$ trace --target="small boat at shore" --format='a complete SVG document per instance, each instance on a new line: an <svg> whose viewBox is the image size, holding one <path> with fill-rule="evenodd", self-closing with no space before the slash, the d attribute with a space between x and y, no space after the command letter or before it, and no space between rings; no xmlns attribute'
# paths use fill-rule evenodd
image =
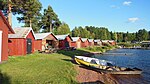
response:
<svg viewBox="0 0 150 84"><path fill-rule="evenodd" d="M142 70L137 68L129 68L116 66L110 61L97 59L97 58L86 57L82 56L75 56L75 58L74 59L77 64L82 65L89 67L93 67L92 68L97 70L95 71L98 71L109 74L141 74L142 72Z"/></svg>

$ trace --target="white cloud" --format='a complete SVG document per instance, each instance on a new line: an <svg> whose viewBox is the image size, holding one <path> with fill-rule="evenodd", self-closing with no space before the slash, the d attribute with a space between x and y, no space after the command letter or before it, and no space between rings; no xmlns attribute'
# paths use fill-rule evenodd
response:
<svg viewBox="0 0 150 84"><path fill-rule="evenodd" d="M125 1L124 0L123 5L127 6L131 5L132 2L130 1Z"/></svg>
<svg viewBox="0 0 150 84"><path fill-rule="evenodd" d="M135 17L131 18L128 18L128 21L133 23L139 20L139 18Z"/></svg>

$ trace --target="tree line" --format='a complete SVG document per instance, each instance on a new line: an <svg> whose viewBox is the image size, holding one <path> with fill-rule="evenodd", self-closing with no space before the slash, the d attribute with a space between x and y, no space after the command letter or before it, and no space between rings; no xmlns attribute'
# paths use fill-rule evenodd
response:
<svg viewBox="0 0 150 84"><path fill-rule="evenodd" d="M45 8L42 14L41 12L42 6L41 2L38 1L40 0L0 0L0 10L2 10L2 11L7 18L8 21L11 26L12 24L11 16L12 14L14 15L18 14L17 20L22 23L24 23L24 27L32 27L35 33L36 32L52 32L55 34L66 34L70 33L73 37L80 36L84 38L89 38L107 40L114 40L118 42L136 41L150 40L150 31L144 30L146 29L141 29L134 33L125 32L127 33L121 32L113 32L108 30L108 28L104 27L87 26L83 27L79 26L80 27L75 27L71 32L69 26L67 23L63 22L60 21L57 14L54 12L53 8L49 5L46 10Z"/></svg>
<svg viewBox="0 0 150 84"><path fill-rule="evenodd" d="M104 27L99 27L89 26L85 26L84 28L80 26L79 27L75 27L72 31L72 36L78 36L88 38L98 39L107 40L114 40L118 42L126 42L131 41L129 42L134 41L139 41L150 40L150 31L144 30L146 29L141 29L134 33L124 32L113 32L108 30L108 28Z"/></svg>

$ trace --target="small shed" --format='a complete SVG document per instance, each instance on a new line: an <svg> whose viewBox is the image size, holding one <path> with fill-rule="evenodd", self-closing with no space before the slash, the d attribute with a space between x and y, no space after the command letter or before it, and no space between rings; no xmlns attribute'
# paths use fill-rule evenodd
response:
<svg viewBox="0 0 150 84"><path fill-rule="evenodd" d="M35 50L40 50L41 51L45 50L46 46L47 44L47 46L51 46L53 48L57 48L58 47L58 43L57 39L54 35L54 34L50 32L51 33L36 33L35 36L36 38L35 43L36 47L35 45Z"/></svg>
<svg viewBox="0 0 150 84"><path fill-rule="evenodd" d="M80 48L82 47L81 44L83 42L80 37L72 37L71 47Z"/></svg>
<svg viewBox="0 0 150 84"><path fill-rule="evenodd" d="M8 44L9 48L8 46L9 50L9 54L10 56L15 55L15 56L20 55L24 55L29 54L34 52L34 46L35 36L33 31L32 28L27 27L23 27L21 28L14 28L15 34L9 34L9 38L8 36L9 40L9 46Z"/></svg>
<svg viewBox="0 0 150 84"><path fill-rule="evenodd" d="M102 45L106 46L104 45L109 44L110 44L109 41L110 40L102 40Z"/></svg>
<svg viewBox="0 0 150 84"><path fill-rule="evenodd" d="M81 38L82 42L83 41L81 45L83 46L81 47L88 47L89 45L89 40L86 38Z"/></svg>
<svg viewBox="0 0 150 84"><path fill-rule="evenodd" d="M116 45L116 41L112 40L108 40L109 44L114 45L112 46Z"/></svg>
<svg viewBox="0 0 150 84"><path fill-rule="evenodd" d="M88 39L89 41L89 46L94 46L94 39Z"/></svg>
<svg viewBox="0 0 150 84"><path fill-rule="evenodd" d="M8 34L14 34L14 31L13 30L6 19L1 11L0 12L0 62L8 59Z"/></svg>
<svg viewBox="0 0 150 84"><path fill-rule="evenodd" d="M64 35L56 35L54 36L58 39L59 43L59 47L60 49L64 49L68 47L72 47L71 46L72 39L71 36L68 34Z"/></svg>
<svg viewBox="0 0 150 84"><path fill-rule="evenodd" d="M99 39L95 39L94 41L94 45L98 46L102 46L102 41Z"/></svg>

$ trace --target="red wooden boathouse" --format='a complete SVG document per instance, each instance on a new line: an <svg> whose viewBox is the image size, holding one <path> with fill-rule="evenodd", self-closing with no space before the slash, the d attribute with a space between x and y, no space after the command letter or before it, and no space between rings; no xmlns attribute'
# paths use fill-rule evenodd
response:
<svg viewBox="0 0 150 84"><path fill-rule="evenodd" d="M70 47L71 47L71 45L72 39L70 35L66 34L67 35L56 35L54 36L58 39L59 43L59 47L60 49L64 49Z"/></svg>
<svg viewBox="0 0 150 84"><path fill-rule="evenodd" d="M102 41L100 39L96 39L95 41L94 39L94 45L98 46L102 46Z"/></svg>
<svg viewBox="0 0 150 84"><path fill-rule="evenodd" d="M94 39L89 39L89 46L94 46Z"/></svg>
<svg viewBox="0 0 150 84"><path fill-rule="evenodd" d="M112 40L107 41L110 43L108 44L115 45L116 45L116 41Z"/></svg>
<svg viewBox="0 0 150 84"><path fill-rule="evenodd" d="M80 48L82 47L81 44L83 42L80 37L72 37L71 47Z"/></svg>
<svg viewBox="0 0 150 84"><path fill-rule="evenodd" d="M86 38L81 38L81 39L83 42L81 44L82 47L88 47L89 45L89 40Z"/></svg>
<svg viewBox="0 0 150 84"><path fill-rule="evenodd" d="M34 33L32 29L32 28L25 27L23 28L16 28L14 29L15 33L16 34L9 34L9 46L8 44L9 48L9 54L10 56L15 55L24 55L29 54L34 52L34 44L35 38Z"/></svg>
<svg viewBox="0 0 150 84"><path fill-rule="evenodd" d="M58 43L57 39L54 35L53 33L36 33L35 36L36 37L35 44L35 50L37 50L44 51L46 46L47 43L49 47L50 46L54 48L57 48L58 47Z"/></svg>
<svg viewBox="0 0 150 84"><path fill-rule="evenodd" d="M0 10L0 62L8 59L8 34L12 34L15 32L13 30L9 24L4 16Z"/></svg>

